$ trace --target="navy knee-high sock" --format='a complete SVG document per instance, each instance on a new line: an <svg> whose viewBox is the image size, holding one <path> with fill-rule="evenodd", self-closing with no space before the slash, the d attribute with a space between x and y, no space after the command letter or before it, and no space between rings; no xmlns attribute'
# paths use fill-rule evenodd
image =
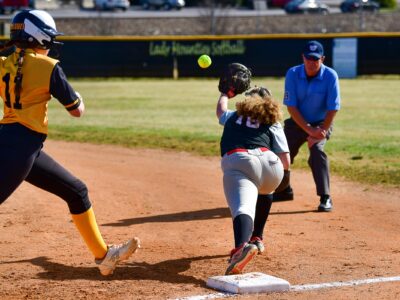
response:
<svg viewBox="0 0 400 300"><path fill-rule="evenodd" d="M261 238L262 240L264 228L269 215L270 209L272 204L273 198L272 194L268 194L270 195L258 195L254 224L254 229L252 235L252 236L256 236Z"/></svg>
<svg viewBox="0 0 400 300"><path fill-rule="evenodd" d="M246 243L249 241L253 228L253 221L252 219L249 215L243 214L236 216L233 221L233 226L235 242L235 248L239 247L241 244Z"/></svg>

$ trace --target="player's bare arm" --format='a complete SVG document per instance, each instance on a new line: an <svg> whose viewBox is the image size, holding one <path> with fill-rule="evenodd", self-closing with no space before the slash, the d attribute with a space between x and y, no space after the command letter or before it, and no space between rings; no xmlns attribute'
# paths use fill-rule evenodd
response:
<svg viewBox="0 0 400 300"><path fill-rule="evenodd" d="M227 95L223 93L222 92L218 100L216 110L216 114L218 118L219 119L223 113L227 111L228 109L228 101L229 99Z"/></svg>
<svg viewBox="0 0 400 300"><path fill-rule="evenodd" d="M286 152L282 153L277 153L277 155L280 159L283 165L284 170L289 170L290 168L290 156L289 152Z"/></svg>
<svg viewBox="0 0 400 300"><path fill-rule="evenodd" d="M323 123L322 129L326 130L327 131L331 126L333 122L333 120L337 112L337 110L329 110L326 115L325 119Z"/></svg>

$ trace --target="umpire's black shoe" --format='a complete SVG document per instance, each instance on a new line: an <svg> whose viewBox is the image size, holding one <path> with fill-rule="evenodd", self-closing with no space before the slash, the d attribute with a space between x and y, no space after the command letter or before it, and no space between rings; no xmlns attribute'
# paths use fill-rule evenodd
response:
<svg viewBox="0 0 400 300"><path fill-rule="evenodd" d="M333 205L332 200L329 195L322 195L320 199L320 205L318 207L318 211L321 212L329 212L333 209Z"/></svg>
<svg viewBox="0 0 400 300"><path fill-rule="evenodd" d="M276 193L273 194L273 202L284 201L290 201L294 199L294 195L293 190L289 185L286 189L280 192Z"/></svg>

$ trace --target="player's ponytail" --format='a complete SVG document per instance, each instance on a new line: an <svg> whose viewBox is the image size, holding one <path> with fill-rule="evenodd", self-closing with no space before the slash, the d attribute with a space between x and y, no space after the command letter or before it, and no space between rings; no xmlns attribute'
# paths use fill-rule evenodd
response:
<svg viewBox="0 0 400 300"><path fill-rule="evenodd" d="M18 99L19 100L22 88L22 75L23 77L22 70L22 66L24 61L25 49L21 49L19 53L18 59L17 62L18 65L16 74L15 79L15 86L14 91L16 99L16 103L19 103Z"/></svg>

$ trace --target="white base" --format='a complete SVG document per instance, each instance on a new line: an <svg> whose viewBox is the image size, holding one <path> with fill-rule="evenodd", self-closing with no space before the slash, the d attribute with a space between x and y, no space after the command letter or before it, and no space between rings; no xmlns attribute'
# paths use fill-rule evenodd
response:
<svg viewBox="0 0 400 300"><path fill-rule="evenodd" d="M283 292L289 290L290 286L289 282L283 279L262 273L258 272L254 272L238 275L218 276L210 277L207 281L207 286L215 289L231 293L241 294L246 293L278 292Z"/></svg>

